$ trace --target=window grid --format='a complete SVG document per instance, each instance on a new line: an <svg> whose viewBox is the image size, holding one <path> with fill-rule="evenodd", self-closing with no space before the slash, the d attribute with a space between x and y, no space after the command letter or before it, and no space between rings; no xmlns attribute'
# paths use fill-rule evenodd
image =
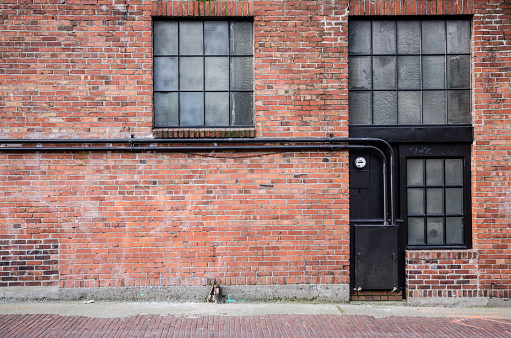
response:
<svg viewBox="0 0 511 338"><path fill-rule="evenodd" d="M176 91L160 90L153 89L153 93L177 93L177 103L178 111L177 115L178 125L160 126L155 127L183 127L182 123L181 104L181 93L193 93L202 92L203 108L203 125L187 125L184 127L201 127L199 128L209 127L213 128L220 127L242 127L253 126L250 124L233 124L233 119L232 104L233 100L232 93L253 93L253 90L231 89L232 65L233 57L240 58L249 58L253 59L253 50L251 54L240 54L232 53L231 48L231 24L234 22L242 22L233 20L223 21L227 23L227 54L206 54L205 39L206 31L205 26L206 22L221 22L219 21L209 20L207 21L199 21L202 25L202 51L200 55L196 54L181 54L181 43L179 42L181 26L180 22L194 22L192 21L172 21L177 23L177 35L178 39L177 46L177 54L157 54L155 51L154 59L169 57L177 58L177 73L178 87ZM228 125L206 125L206 93L227 93L228 115ZM227 90L222 90L206 89L206 58L225 57L228 61ZM183 89L183 79L181 75L181 66L182 58L202 58L202 91L189 89ZM253 114L252 110L249 114Z"/></svg>
<svg viewBox="0 0 511 338"><path fill-rule="evenodd" d="M459 158L449 159L457 162L460 168L460 176L458 184L448 184L446 174L446 158L423 158L419 159L409 158L407 161L407 200L408 210L407 215L409 228L409 245L418 246L453 245L464 245L464 224L463 220L464 216L463 208L464 204L463 182L463 160ZM428 161L433 160L441 160L441 181L434 184L428 183L428 172L432 172L428 167ZM429 222L431 219L441 219L442 234L441 241L432 239L430 232ZM429 196L433 189L437 190L441 190L441 212L435 210L430 212L431 209ZM410 235L413 231L410 228L415 221L419 221L423 226L423 230L422 239L414 240ZM458 190L461 192L459 201L454 201L459 212L455 212L447 210L453 208L453 204L452 196L448 196L448 191L454 191ZM457 219L462 230L456 234L457 241L450 240L447 235L456 231L449 228ZM410 182L411 178L410 171L417 171L418 169L422 174L422 183L414 182ZM410 165L411 161L415 161L415 163L420 163L421 169ZM417 207L422 201L422 206L418 206L423 212L416 211ZM418 199L418 203L415 203L414 199ZM448 208L448 203L452 206ZM415 190L416 194L411 193Z"/></svg>
<svg viewBox="0 0 511 338"><path fill-rule="evenodd" d="M353 53L349 51L349 58L366 57L370 57L370 73L371 75L370 88L365 89L353 88L350 84L349 89L350 92L370 92L370 123L352 123L351 118L349 123L353 125L362 124L377 125L381 123L375 122L375 93L382 92L391 92L395 93L396 99L395 107L396 111L395 115L396 123L383 123L386 124L395 124L399 125L404 124L460 124L455 122L450 123L449 108L449 92L469 91L471 87L452 87L449 86L448 70L448 58L451 56L466 56L470 57L471 53L453 53L449 52L447 20L437 20L443 23L443 30L445 34L444 49L445 53L426 53L423 49L424 40L423 29L423 22L432 20L416 20L420 23L418 31L420 35L419 43L420 53L400 53L398 47L398 21L388 21L394 23L394 39L395 53L374 53L374 21L367 21L369 24L369 53ZM400 118L399 109L400 105L399 92L420 92L420 121L417 123L401 123ZM419 88L399 88L399 63L400 57L418 57L420 71ZM395 65L394 70L395 84L395 88L375 88L375 73L374 69L375 57L393 57ZM424 122L424 92L444 92L444 118L445 123L439 122ZM423 60L424 56L429 57L439 56L443 57L443 87L433 88L424 88L424 75ZM350 99L350 108L352 108L352 103ZM466 71L470 71L470 66ZM470 110L467 114L470 115Z"/></svg>

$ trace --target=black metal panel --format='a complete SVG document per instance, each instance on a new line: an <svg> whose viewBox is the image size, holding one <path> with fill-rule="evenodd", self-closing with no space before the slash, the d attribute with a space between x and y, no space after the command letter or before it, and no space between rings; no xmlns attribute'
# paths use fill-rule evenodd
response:
<svg viewBox="0 0 511 338"><path fill-rule="evenodd" d="M399 289L398 266L398 241L397 226L354 225L354 274L352 282L352 287L357 290L390 290Z"/></svg>
<svg viewBox="0 0 511 338"><path fill-rule="evenodd" d="M431 125L418 125L416 126L350 126L350 137L367 137L380 138L390 142L426 142L430 143L449 142L473 142L473 127L468 125L453 125L449 126Z"/></svg>
<svg viewBox="0 0 511 338"><path fill-rule="evenodd" d="M383 186L382 165L381 159L377 154L370 152L363 152L350 150L350 219L353 221L357 220L378 219L383 219ZM361 169L354 167L354 160L358 157L364 157L367 161L365 167Z"/></svg>

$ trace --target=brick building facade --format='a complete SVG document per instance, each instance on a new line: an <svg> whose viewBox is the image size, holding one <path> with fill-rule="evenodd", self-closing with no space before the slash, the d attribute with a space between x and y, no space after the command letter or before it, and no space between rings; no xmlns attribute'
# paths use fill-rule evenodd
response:
<svg viewBox="0 0 511 338"><path fill-rule="evenodd" d="M333 0L301 1L1 0L0 11L0 296L19 298L53 298L204 299L215 280L234 299L325 299L329 300L405 298L416 303L426 302L487 304L489 300L511 298L510 222L511 218L511 122L511 5L510 1L450 0ZM384 262L363 258L381 250Z"/></svg>

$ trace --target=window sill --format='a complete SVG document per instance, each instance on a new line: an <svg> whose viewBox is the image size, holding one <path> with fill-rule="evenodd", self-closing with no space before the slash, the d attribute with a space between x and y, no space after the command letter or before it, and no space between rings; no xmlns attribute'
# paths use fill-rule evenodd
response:
<svg viewBox="0 0 511 338"><path fill-rule="evenodd" d="M247 128L161 128L153 129L153 134L155 138L161 139L184 138L254 138L256 135L254 126Z"/></svg>

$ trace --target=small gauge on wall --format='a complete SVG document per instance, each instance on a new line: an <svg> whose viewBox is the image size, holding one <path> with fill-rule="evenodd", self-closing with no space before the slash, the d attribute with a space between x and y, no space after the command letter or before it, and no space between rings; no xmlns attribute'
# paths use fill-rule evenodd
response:
<svg viewBox="0 0 511 338"><path fill-rule="evenodd" d="M361 156L356 158L355 158L354 162L354 166L359 169L363 169L366 166L367 162L365 158Z"/></svg>

